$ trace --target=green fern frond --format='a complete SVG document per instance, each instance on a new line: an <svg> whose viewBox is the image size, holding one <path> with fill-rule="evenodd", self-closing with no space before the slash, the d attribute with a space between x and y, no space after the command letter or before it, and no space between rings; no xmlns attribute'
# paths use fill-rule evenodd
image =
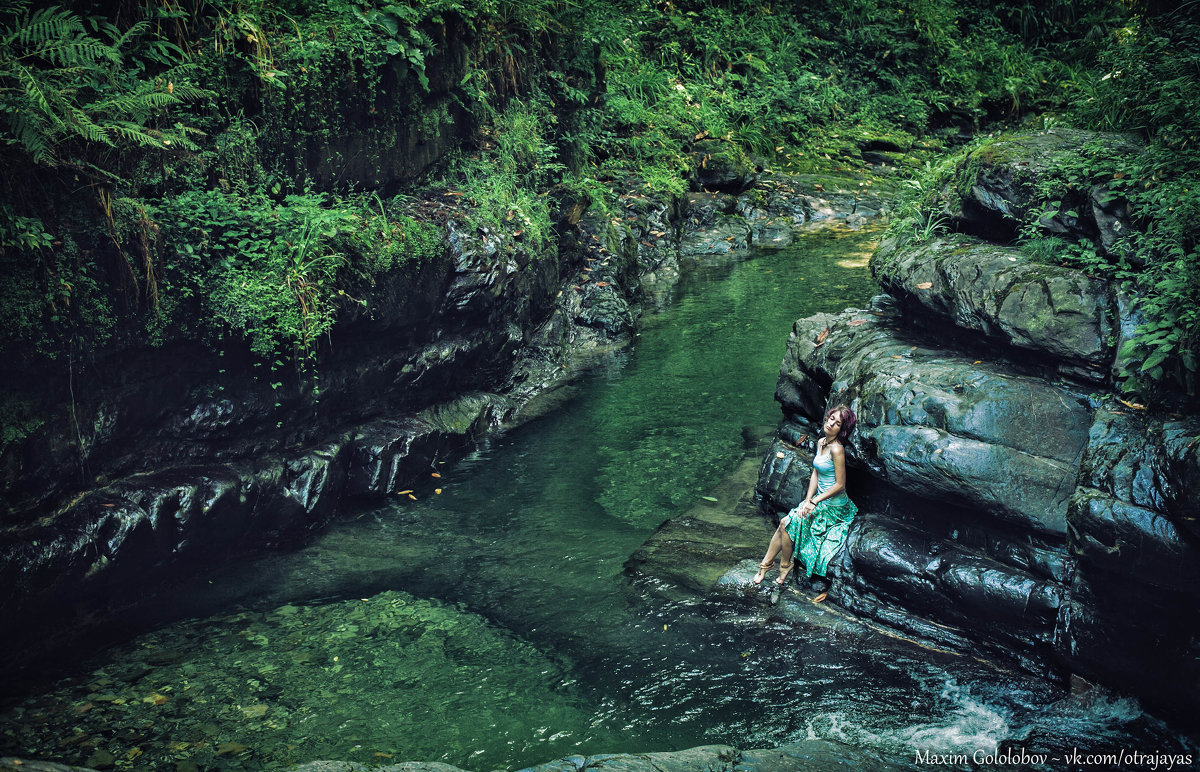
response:
<svg viewBox="0 0 1200 772"><path fill-rule="evenodd" d="M122 35L118 38L114 40L112 45L114 49L119 50L123 47L130 41L135 39L143 34L148 30L150 26L148 21L144 20L133 25Z"/></svg>
<svg viewBox="0 0 1200 772"><path fill-rule="evenodd" d="M139 145L162 148L163 144L162 140L147 133L142 126L131 122L122 121L108 124L104 128L111 134Z"/></svg>
<svg viewBox="0 0 1200 772"><path fill-rule="evenodd" d="M113 144L104 127L94 123L88 115L78 108L72 108L68 111L73 121L74 133L90 141L111 145Z"/></svg>
<svg viewBox="0 0 1200 772"><path fill-rule="evenodd" d="M14 73L24 89L23 93L27 100L32 103L32 107L41 112L45 118L58 125L62 125L61 119L59 119L51 104L51 97L38 78L27 68L16 64L14 68Z"/></svg>
<svg viewBox="0 0 1200 772"><path fill-rule="evenodd" d="M54 6L33 12L26 17L16 32L15 40L23 45L39 45L44 42L66 38L74 33L83 34L84 30L82 23L74 14L69 11Z"/></svg>
<svg viewBox="0 0 1200 772"><path fill-rule="evenodd" d="M119 53L111 47L93 40L74 38L64 40L44 42L29 52L24 58L35 56L43 58L58 66L65 67L78 66L82 64L93 65L105 60L119 64L121 60Z"/></svg>
<svg viewBox="0 0 1200 772"><path fill-rule="evenodd" d="M147 91L143 93L122 94L92 103L87 106L88 112L122 115L128 117L146 118L151 115L158 109L170 104L179 103L178 97L162 91Z"/></svg>
<svg viewBox="0 0 1200 772"><path fill-rule="evenodd" d="M57 166L57 161L45 139L47 135L45 127L38 125L37 119L28 114L12 113L9 118L10 131L24 151L30 155L35 162L49 166Z"/></svg>

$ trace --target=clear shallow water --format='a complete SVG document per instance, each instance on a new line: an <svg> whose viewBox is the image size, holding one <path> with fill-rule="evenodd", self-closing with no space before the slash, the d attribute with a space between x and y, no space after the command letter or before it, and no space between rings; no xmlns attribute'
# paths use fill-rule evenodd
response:
<svg viewBox="0 0 1200 772"><path fill-rule="evenodd" d="M1037 680L872 633L831 611L798 628L776 622L764 606L698 599L666 602L622 579L622 564L663 520L680 513L729 473L744 454L743 427L771 426L779 417L772 396L787 333L794 318L864 303L873 291L865 266L871 235L828 230L803 238L797 248L721 269L701 269L687 279L671 311L646 319L636 349L612 356L573 387L562 408L485 445L405 496L352 513L304 549L225 569L178 596L177 622L134 638L0 716L0 752L127 769L271 769L322 757L373 762L440 760L473 770L521 767L576 753L674 750L712 742L759 748L814 737L837 739L898 754L994 751L1007 740L1061 752L1074 748L1195 752L1130 700L1095 692L1086 700L1069 698Z"/></svg>

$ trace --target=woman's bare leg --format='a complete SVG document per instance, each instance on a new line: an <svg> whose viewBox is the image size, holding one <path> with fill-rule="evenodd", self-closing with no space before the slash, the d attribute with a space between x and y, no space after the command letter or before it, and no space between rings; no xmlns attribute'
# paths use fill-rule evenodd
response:
<svg viewBox="0 0 1200 772"><path fill-rule="evenodd" d="M784 548L784 542L787 542L786 554L790 555L791 547L791 542L786 530L790 518L785 516L781 521L772 537L765 555L753 580L754 584L759 584L763 581L766 571L770 569L776 557Z"/></svg>
<svg viewBox="0 0 1200 772"><path fill-rule="evenodd" d="M794 565L794 544L784 525L779 530L781 537L781 544L779 576L775 583L781 586L785 584L788 576Z"/></svg>

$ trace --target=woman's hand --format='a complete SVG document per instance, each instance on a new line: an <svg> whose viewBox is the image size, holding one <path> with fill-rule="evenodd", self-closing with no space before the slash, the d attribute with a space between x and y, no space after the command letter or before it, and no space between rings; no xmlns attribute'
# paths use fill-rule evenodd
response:
<svg viewBox="0 0 1200 772"><path fill-rule="evenodd" d="M812 514L816 507L816 505L810 500L805 500L800 508L800 514L802 517L806 517Z"/></svg>

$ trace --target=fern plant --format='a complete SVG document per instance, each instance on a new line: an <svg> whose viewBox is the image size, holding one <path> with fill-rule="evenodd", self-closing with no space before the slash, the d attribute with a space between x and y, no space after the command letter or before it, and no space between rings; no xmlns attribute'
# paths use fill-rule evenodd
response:
<svg viewBox="0 0 1200 772"><path fill-rule="evenodd" d="M132 146L167 149L197 150L189 135L194 132L177 123L161 127L168 106L208 95L187 82L187 67L181 64L165 71L152 80L135 80L124 68L123 49L148 32L148 22L139 22L123 32L103 21L96 30L109 40L88 33L78 15L57 6L31 10L27 1L10 5L5 25L0 28L0 109L7 123L0 141L27 155L36 164L48 166L75 165L102 171L72 153L76 145L117 147Z"/></svg>

